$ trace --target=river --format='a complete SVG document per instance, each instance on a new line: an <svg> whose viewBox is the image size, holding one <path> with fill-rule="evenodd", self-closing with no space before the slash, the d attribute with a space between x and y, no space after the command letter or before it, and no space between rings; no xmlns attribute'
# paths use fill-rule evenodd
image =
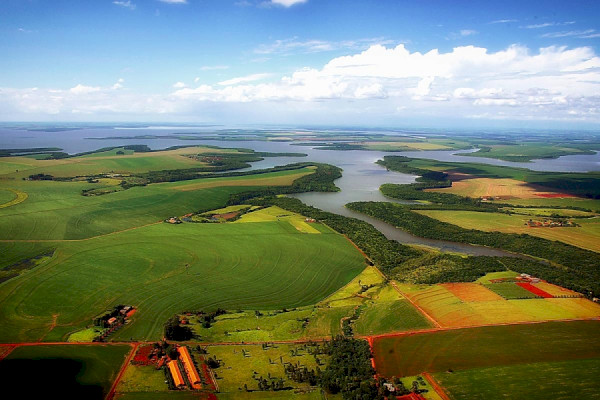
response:
<svg viewBox="0 0 600 400"><path fill-rule="evenodd" d="M360 219L372 224L388 238L407 244L417 244L437 248L443 251L457 252L474 255L503 256L512 256L513 254L490 248L446 241L426 239L414 236L389 224L345 208L345 204L356 201L392 201L381 194L378 187L385 183L405 184L414 182L415 176L389 171L374 163L386 155L405 155L411 157L429 158L443 161L482 162L494 165L503 165L529 168L542 171L557 171L584 172L590 170L600 170L600 154L569 156L553 159L535 160L531 163L514 163L491 159L470 157L455 155L456 151L428 151L395 153L376 151L361 151L318 150L308 146L295 146L288 142L204 140L155 139L149 138L92 140L88 138L102 138L118 136L132 136L132 129L123 129L100 128L58 132L47 132L0 129L0 148L60 147L70 153L89 151L103 147L127 144L145 144L154 150L179 145L210 145L222 147L249 148L257 151L306 153L309 157L269 157L255 163L248 169L261 169L303 161L314 161L335 165L343 169L343 176L335 182L342 191L334 193L319 193L315 192L292 195L305 203L326 211ZM178 128L169 128L164 130L156 129L136 129L134 135L168 135Z"/></svg>

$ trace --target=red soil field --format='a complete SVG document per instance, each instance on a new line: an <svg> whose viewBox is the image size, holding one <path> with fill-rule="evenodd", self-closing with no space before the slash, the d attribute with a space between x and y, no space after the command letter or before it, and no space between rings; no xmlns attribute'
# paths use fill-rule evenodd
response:
<svg viewBox="0 0 600 400"><path fill-rule="evenodd" d="M502 297L481 285L474 283L446 283L441 285L451 292L463 302L492 301L497 301L504 300Z"/></svg>
<svg viewBox="0 0 600 400"><path fill-rule="evenodd" d="M149 358L152 353L153 349L153 345L143 345L145 346L140 346L134 357L133 356L132 364L137 365L150 365L154 364L155 360Z"/></svg>
<svg viewBox="0 0 600 400"><path fill-rule="evenodd" d="M534 286L529 283L522 282L518 282L517 285L525 289L538 296L545 298L553 298L554 296Z"/></svg>
<svg viewBox="0 0 600 400"><path fill-rule="evenodd" d="M227 220L231 219L235 217L240 213L237 211L233 211L235 212L231 212L222 214L216 214L212 217L218 218L222 218L226 220Z"/></svg>

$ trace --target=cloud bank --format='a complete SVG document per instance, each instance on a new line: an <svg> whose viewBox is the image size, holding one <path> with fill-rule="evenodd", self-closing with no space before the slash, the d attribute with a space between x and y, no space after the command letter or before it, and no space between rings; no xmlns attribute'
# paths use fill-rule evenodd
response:
<svg viewBox="0 0 600 400"><path fill-rule="evenodd" d="M271 109L274 105L303 114L306 121L317 111L338 118L362 112L365 121L374 121L382 115L400 120L409 115L465 118L555 120L600 122L600 59L590 47L569 48L552 46L533 51L524 46L513 45L501 51L491 52L482 47L462 46L445 53L435 49L425 53L411 52L403 45L392 47L373 45L364 51L332 59L321 68L301 68L291 74L275 79L273 74L256 74L213 83L203 83L200 79L193 88L178 83L166 94L142 95L124 89L122 80L108 87L96 87L80 84L66 90L52 89L0 89L0 95L7 110L20 113L96 113L100 112L142 114L157 113L183 115L199 115L210 110L238 110L244 108L250 110Z"/></svg>

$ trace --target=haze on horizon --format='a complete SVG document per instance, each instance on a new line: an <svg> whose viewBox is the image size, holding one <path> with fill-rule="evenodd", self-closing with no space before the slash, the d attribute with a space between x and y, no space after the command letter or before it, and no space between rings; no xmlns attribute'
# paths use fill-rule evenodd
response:
<svg viewBox="0 0 600 400"><path fill-rule="evenodd" d="M594 1L539 1L471 2L424 1L246 0L122 0L80 1L5 0L0 6L0 53L0 121L69 121L186 122L240 124L276 124L462 127L486 126L546 128L554 127L596 129L600 124L600 59L598 55L600 2Z"/></svg>

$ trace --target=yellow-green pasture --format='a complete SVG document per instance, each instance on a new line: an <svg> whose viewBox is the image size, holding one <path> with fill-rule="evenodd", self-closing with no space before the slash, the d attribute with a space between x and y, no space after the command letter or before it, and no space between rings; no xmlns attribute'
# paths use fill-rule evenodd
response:
<svg viewBox="0 0 600 400"><path fill-rule="evenodd" d="M419 285L397 284L401 291L433 318L443 327L453 327L474 326L523 322L532 321L541 321L565 319L592 318L600 317L600 305L583 298L541 298L510 300L499 298L493 301L474 301L466 302L462 300L443 285ZM478 283L465 284L461 285L476 285L475 289L480 292L482 288Z"/></svg>
<svg viewBox="0 0 600 400"><path fill-rule="evenodd" d="M286 221L296 228L299 232L308 233L321 233L321 231L330 231L330 229L318 223L306 222L306 217L300 215L294 212L288 211L276 206L273 206L243 214L236 223L264 222L269 221Z"/></svg>
<svg viewBox="0 0 600 400"><path fill-rule="evenodd" d="M444 222L454 224L466 229L472 229L489 232L494 231L510 233L526 234L550 240L555 240L594 251L600 251L600 218L596 217L587 219L579 218L573 221L581 226L573 227L528 227L527 222L531 217L520 215L511 215L499 213L488 213L469 211L427 210L417 212Z"/></svg>

